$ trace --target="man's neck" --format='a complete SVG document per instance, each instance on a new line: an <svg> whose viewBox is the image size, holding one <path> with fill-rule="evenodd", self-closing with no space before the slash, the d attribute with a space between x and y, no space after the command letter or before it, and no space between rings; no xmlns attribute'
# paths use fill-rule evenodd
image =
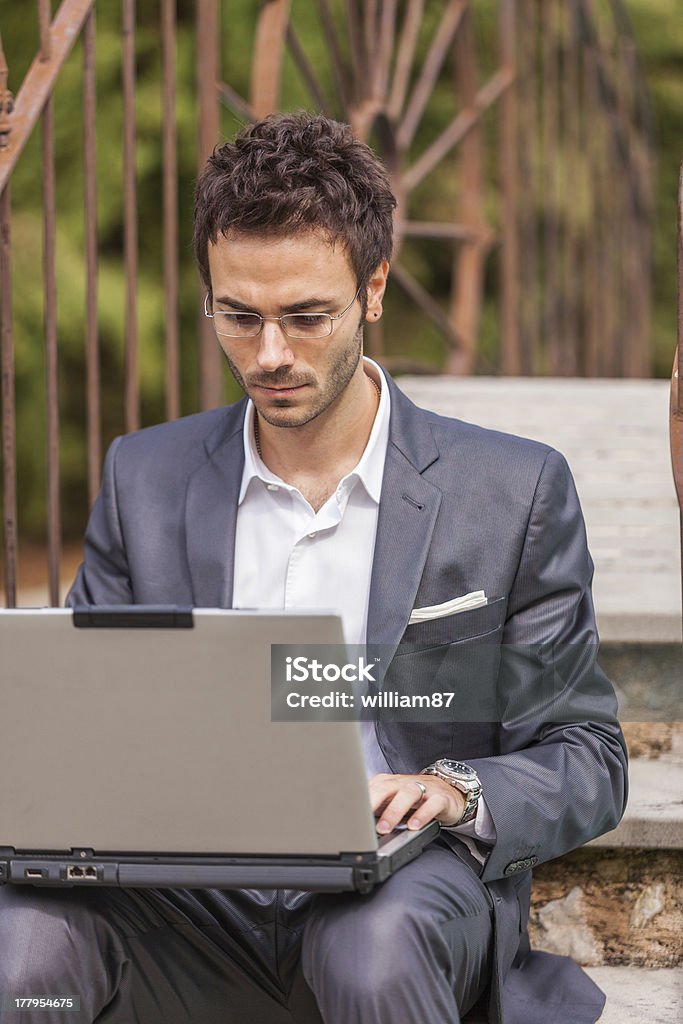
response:
<svg viewBox="0 0 683 1024"><path fill-rule="evenodd" d="M268 468L285 482L297 488L316 511L320 508L335 490L340 480L357 465L369 440L379 402L378 388L366 372L360 372L351 381L340 398L329 409L301 427L284 428L271 425L254 415L261 458Z"/></svg>

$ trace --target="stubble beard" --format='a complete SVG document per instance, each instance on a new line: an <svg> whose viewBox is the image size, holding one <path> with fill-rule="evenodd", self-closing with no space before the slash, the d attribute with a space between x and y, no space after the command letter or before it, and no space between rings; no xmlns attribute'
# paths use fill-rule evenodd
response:
<svg viewBox="0 0 683 1024"><path fill-rule="evenodd" d="M259 416L272 426L289 428L304 426L326 411L344 392L354 375L362 357L363 337L363 330L360 324L358 329L349 344L339 352L336 358L328 368L322 390L318 391L310 408L296 410L296 415L291 415L294 400L284 397L278 406L270 405L265 411L257 406ZM247 383L228 355L224 353L233 377L244 392L253 399L249 389L258 385L280 386L285 385L296 386L304 384L314 383L310 378L292 376L286 368L275 371L266 378L262 376L251 378ZM277 416L277 408L288 411L290 415Z"/></svg>

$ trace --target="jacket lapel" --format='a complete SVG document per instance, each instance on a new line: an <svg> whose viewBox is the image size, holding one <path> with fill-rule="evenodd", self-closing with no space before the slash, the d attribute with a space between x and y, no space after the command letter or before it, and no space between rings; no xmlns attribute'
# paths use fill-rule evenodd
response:
<svg viewBox="0 0 683 1024"><path fill-rule="evenodd" d="M190 478L186 495L185 516L185 531L189 571L192 584L193 602L196 607L215 607L228 608L232 606L235 530L237 514L237 506L244 462L242 431L247 400L242 400L234 406L228 407L225 419L205 440L207 459Z"/></svg>
<svg viewBox="0 0 683 1024"><path fill-rule="evenodd" d="M391 394L391 426L384 471L369 600L367 631L367 643L391 647L390 651L383 650L382 662L388 663L406 628L422 576L441 500L441 492L421 475L439 456L425 413L411 403L389 379Z"/></svg>

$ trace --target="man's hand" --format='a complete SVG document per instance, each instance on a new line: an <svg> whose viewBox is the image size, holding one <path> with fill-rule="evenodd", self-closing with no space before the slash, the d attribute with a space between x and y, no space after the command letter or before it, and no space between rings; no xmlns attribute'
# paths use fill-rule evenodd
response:
<svg viewBox="0 0 683 1024"><path fill-rule="evenodd" d="M376 829L379 834L388 834L415 809L407 821L408 829L417 830L435 819L447 826L456 824L462 816L465 806L465 795L436 776L426 775L377 774L369 782L370 799L373 811L378 819Z"/></svg>

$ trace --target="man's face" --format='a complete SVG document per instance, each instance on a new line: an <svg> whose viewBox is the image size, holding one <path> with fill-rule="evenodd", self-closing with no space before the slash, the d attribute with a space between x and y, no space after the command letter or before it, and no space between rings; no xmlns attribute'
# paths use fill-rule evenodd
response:
<svg viewBox="0 0 683 1024"><path fill-rule="evenodd" d="M255 312L265 316L280 316L287 313L321 312L336 316L350 304L358 285L343 247L330 245L322 235L312 232L284 238L237 233L221 236L208 249L214 311ZM257 338L217 337L236 380L253 401L260 415L273 426L300 427L334 406L356 373L362 373L361 303L359 297L343 317L333 322L332 335L318 339L288 339L278 321L266 320Z"/></svg>

